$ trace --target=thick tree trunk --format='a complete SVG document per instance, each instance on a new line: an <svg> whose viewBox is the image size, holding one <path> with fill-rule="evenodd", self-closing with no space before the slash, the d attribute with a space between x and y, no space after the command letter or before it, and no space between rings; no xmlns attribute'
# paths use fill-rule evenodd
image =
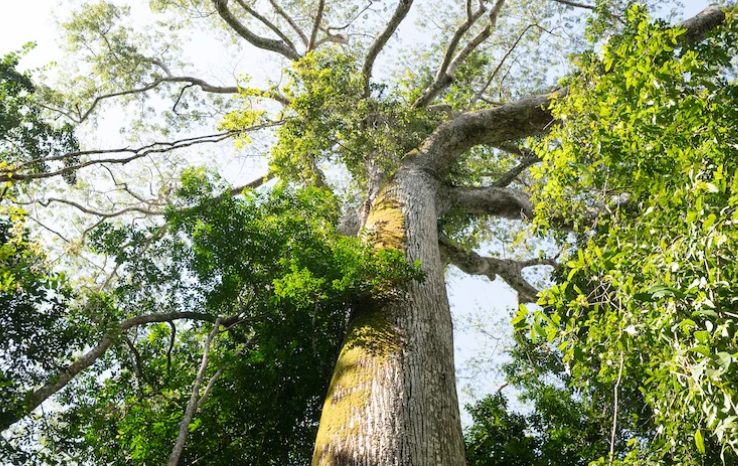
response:
<svg viewBox="0 0 738 466"><path fill-rule="evenodd" d="M322 414L312 466L406 466L463 466L465 461L455 381L452 325L438 244L435 199L438 182L420 168L403 168L379 194L367 219L366 235L380 246L404 250L410 263L419 259L427 276L422 283L413 283L405 297L395 302L374 306L364 304L355 309L350 328L336 366Z"/></svg>

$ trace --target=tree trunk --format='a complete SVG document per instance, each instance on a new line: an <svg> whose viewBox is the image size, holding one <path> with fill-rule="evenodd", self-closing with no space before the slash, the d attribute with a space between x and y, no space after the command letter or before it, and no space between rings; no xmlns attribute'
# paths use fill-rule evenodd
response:
<svg viewBox="0 0 738 466"><path fill-rule="evenodd" d="M379 305L360 304L354 311L348 334L338 360L323 409L312 466L400 466L464 466L465 459L455 382L452 324L438 244L435 198L439 183L425 171L411 166L402 169L379 194L368 216L365 234L380 247L393 247L405 251L409 262L420 261L427 278L421 283L412 283L403 299Z"/></svg>

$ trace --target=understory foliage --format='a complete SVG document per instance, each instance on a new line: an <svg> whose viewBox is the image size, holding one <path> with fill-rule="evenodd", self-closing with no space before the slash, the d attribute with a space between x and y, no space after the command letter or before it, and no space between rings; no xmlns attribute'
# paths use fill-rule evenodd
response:
<svg viewBox="0 0 738 466"><path fill-rule="evenodd" d="M521 328L529 328L532 342L560 355L569 382L586 402L611 393L615 435L628 439L627 446L602 462L633 464L734 464L738 456L738 300L736 260L738 210L738 84L734 78L738 24L730 14L724 27L699 44L682 44L683 31L650 21L643 9L635 6L627 12L628 28L622 35L611 38L600 55L589 54L578 57L579 73L568 80L569 93L552 107L561 123L537 146L544 163L538 168L537 222L545 232L567 224L571 232L560 235L572 251L556 285L540 295L543 310L529 317L523 308L514 321Z"/></svg>
<svg viewBox="0 0 738 466"><path fill-rule="evenodd" d="M216 458L229 464L306 464L310 460L320 412L353 302L393 300L409 281L422 279L422 274L396 251L379 250L335 232L335 200L326 190L276 188L264 195L246 193L245 199L216 195L222 186L203 170L185 173L179 195L183 205L168 213L166 229L152 236L136 229L102 225L92 236L93 245L120 263L121 285L91 301L106 322L118 322L137 315L178 312L191 312L236 319L214 339L205 381L217 374L217 381L189 427L190 433L182 459L184 464ZM213 324L195 322L184 325L155 324L135 329L119 340L94 368L77 377L60 399L63 407L48 418L40 430L45 445L59 458L107 464L166 464L199 365L203 342Z"/></svg>

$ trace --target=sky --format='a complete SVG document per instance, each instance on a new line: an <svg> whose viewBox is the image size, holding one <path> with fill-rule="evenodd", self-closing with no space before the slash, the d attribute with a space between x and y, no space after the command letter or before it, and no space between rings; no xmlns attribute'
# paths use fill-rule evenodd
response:
<svg viewBox="0 0 738 466"><path fill-rule="evenodd" d="M499 363L503 357L505 336L509 334L509 327L495 324L505 321L516 305L516 295L499 280L492 282L485 278L465 276L457 271L451 270L448 281L448 288L455 324L456 359L459 370L460 401L462 405L473 400L478 395L495 391L503 382L502 376L494 373L483 374L470 379L473 375L470 365L475 358L492 359ZM58 0L26 0L22 1L4 0L0 18L0 56L19 49L27 42L36 41L37 46L20 65L24 68L31 69L43 66L59 57L60 35L56 26L55 17L63 17L71 2ZM214 78L225 75L235 66L232 56L218 53L219 48L209 47L213 40L201 32L195 32L186 50L198 64L198 68L212 70ZM232 157L226 169L231 182L249 181L266 172L263 161L245 160L241 157ZM706 7L709 2L702 0L684 0L685 18L692 16ZM113 126L103 129L102 139L108 140L119 137ZM490 335L483 335L474 329L473 322L481 320ZM259 76L258 60L252 60L258 65L250 68L250 72ZM464 387L476 386L476 394L468 393ZM492 337L502 337L500 344ZM468 416L464 415L464 421L469 422Z"/></svg>

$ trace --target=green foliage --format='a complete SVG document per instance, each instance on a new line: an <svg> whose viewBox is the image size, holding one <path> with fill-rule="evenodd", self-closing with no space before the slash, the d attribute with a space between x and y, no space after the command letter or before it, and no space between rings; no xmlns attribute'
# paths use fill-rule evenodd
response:
<svg viewBox="0 0 738 466"><path fill-rule="evenodd" d="M12 53L0 58L0 172L11 172L21 164L30 164L30 169L23 170L31 173L46 171L51 167L48 163L37 161L40 159L57 156L78 150L78 143L70 123L56 127L42 118L42 108L33 100L36 89L28 73L21 73L17 69L20 58L32 48L34 44L29 44L19 53ZM78 162L79 157L67 157L62 160L64 166ZM65 179L72 184L75 180L75 176L72 172L65 175Z"/></svg>
<svg viewBox="0 0 738 466"><path fill-rule="evenodd" d="M0 422L6 422L25 410L26 393L44 380L48 373L56 372L65 364L80 345L85 334L82 320L75 322L68 308L73 294L64 276L51 273L39 245L31 242L21 218L0 218L0 353L4 361L0 370Z"/></svg>
<svg viewBox="0 0 738 466"><path fill-rule="evenodd" d="M271 164L280 175L288 179L314 183L320 178L319 163L329 160L342 162L360 184L366 181L366 161L370 159L384 172L390 174L397 168L400 160L431 132L438 122L438 116L423 109L414 109L409 104L392 95L384 96L386 88L373 88L376 97L362 98L363 84L356 57L331 50L309 53L288 72L291 81L284 91L291 103L286 123L278 130L278 140L271 152Z"/></svg>
<svg viewBox="0 0 738 466"><path fill-rule="evenodd" d="M213 195L220 183L204 170L191 170L185 175L179 195L187 207L170 210L167 234L106 225L90 236L95 248L115 258L120 265L121 285L105 300L113 321L140 314L187 311L238 318L241 322L216 339L207 376L223 371L192 424L182 462L188 463L202 457L211 462L255 464L309 464L321 408L353 303L395 299L409 281L423 278L418 268L409 265L398 251L380 251L353 238L342 237L334 229L336 201L328 191L312 188L293 191L281 186L266 194L245 193L245 200ZM75 381L62 399L66 407L44 430L44 437L54 450L77 460L122 464L164 464L171 450L198 365L201 346L210 326L195 323L173 329L164 323L129 332L130 344L121 339L103 362Z"/></svg>
<svg viewBox="0 0 738 466"><path fill-rule="evenodd" d="M537 193L539 225L545 230L568 224L576 233L574 247L559 284L546 292L539 302L547 307L531 321L520 315L519 324L529 323L532 339L541 338L561 352L576 385L594 391L614 391L635 394L638 403L646 406L657 438L639 437L617 459L632 464L654 464L662 461L689 464L720 461L735 462L738 451L738 365L738 322L735 310L737 273L735 264L738 188L738 115L735 104L738 91L732 59L736 54L738 26L732 15L718 32L698 45L679 46L681 31L650 22L642 8L633 6L627 14L628 25L623 35L611 39L600 56L590 54L579 57L580 73L571 79L569 95L554 104L554 114L563 122L537 147L544 161L537 175L544 182Z"/></svg>

